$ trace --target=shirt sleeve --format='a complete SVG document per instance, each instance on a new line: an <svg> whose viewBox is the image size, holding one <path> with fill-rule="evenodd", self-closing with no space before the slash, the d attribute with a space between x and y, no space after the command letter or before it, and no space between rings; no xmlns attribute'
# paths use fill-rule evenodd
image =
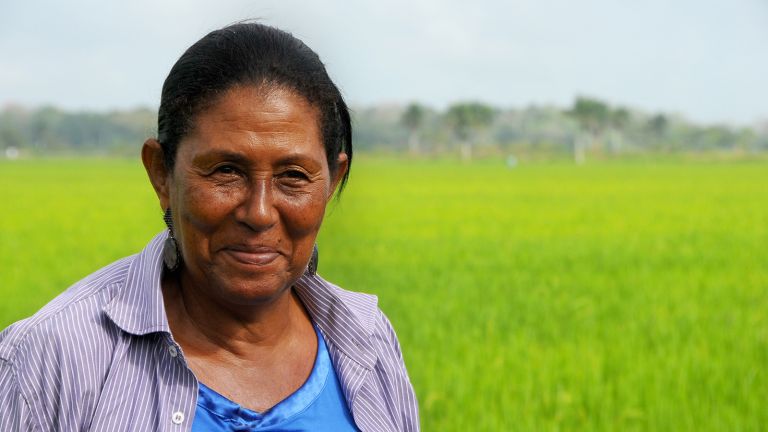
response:
<svg viewBox="0 0 768 432"><path fill-rule="evenodd" d="M35 427L29 406L21 391L11 363L0 358L0 431L12 431L27 432L38 431L38 427Z"/></svg>
<svg viewBox="0 0 768 432"><path fill-rule="evenodd" d="M399 413L401 422L400 427L402 431L419 431L420 427L418 404L414 389L408 375L400 345L394 329L389 320L380 309L376 329L377 333L386 341L384 357L386 358L385 362L393 366L396 371L392 376L392 381L391 383L396 406Z"/></svg>

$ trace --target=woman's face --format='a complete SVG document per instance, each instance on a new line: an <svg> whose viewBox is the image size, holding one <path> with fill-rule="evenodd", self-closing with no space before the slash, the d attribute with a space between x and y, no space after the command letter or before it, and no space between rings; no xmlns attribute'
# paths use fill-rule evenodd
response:
<svg viewBox="0 0 768 432"><path fill-rule="evenodd" d="M183 259L184 283L191 282L197 290L225 302L242 305L259 303L273 299L292 285L304 273L328 203L339 180L346 169L346 154L339 155L339 168L333 174L329 170L319 125L319 112L302 97L282 88L239 86L231 89L195 118L195 127L179 144L174 169L167 176L165 204L163 194L158 188L162 206L172 209L175 236L180 245Z"/></svg>

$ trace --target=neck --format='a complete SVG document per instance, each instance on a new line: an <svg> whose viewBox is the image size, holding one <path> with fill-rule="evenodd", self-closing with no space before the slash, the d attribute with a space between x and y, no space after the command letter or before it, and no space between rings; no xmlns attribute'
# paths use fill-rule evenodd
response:
<svg viewBox="0 0 768 432"><path fill-rule="evenodd" d="M222 349L240 358L245 358L259 353L254 348L262 347L268 349L277 348L296 339L298 335L311 329L311 321L297 296L290 287L282 291L272 298L253 304L244 305L227 303L216 298L204 287L196 286L182 271L178 276L172 277L164 285L163 294L170 327L174 336L182 345L193 346L208 350Z"/></svg>

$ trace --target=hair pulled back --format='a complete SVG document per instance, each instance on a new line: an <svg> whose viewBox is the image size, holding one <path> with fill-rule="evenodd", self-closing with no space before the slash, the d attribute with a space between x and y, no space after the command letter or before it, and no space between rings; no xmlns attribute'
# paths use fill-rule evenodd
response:
<svg viewBox="0 0 768 432"><path fill-rule="evenodd" d="M186 50L173 66L163 85L158 117L158 138L164 153L164 162L169 171L173 168L178 147L183 138L193 130L197 116L226 92L236 86L246 85L283 88L292 91L306 99L320 114L319 123L329 168L333 173L338 167L338 155L342 152L346 153L350 167L352 159L351 125L349 111L339 90L330 78L318 55L301 41L285 31L259 23L247 22L234 24L209 33ZM349 176L349 168L341 180L339 191L343 190Z"/></svg>

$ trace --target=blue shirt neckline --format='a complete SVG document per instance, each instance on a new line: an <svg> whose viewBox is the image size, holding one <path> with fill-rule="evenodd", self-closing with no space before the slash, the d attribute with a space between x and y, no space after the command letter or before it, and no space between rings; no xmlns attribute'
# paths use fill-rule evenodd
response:
<svg viewBox="0 0 768 432"><path fill-rule="evenodd" d="M265 412L261 413L242 407L199 381L198 407L206 410L227 423L233 423L240 427L248 427L252 428L272 426L290 420L311 406L314 401L320 396L328 380L329 372L332 366L325 342L318 328L314 326L318 344L314 365L309 377L300 388L286 398Z"/></svg>

